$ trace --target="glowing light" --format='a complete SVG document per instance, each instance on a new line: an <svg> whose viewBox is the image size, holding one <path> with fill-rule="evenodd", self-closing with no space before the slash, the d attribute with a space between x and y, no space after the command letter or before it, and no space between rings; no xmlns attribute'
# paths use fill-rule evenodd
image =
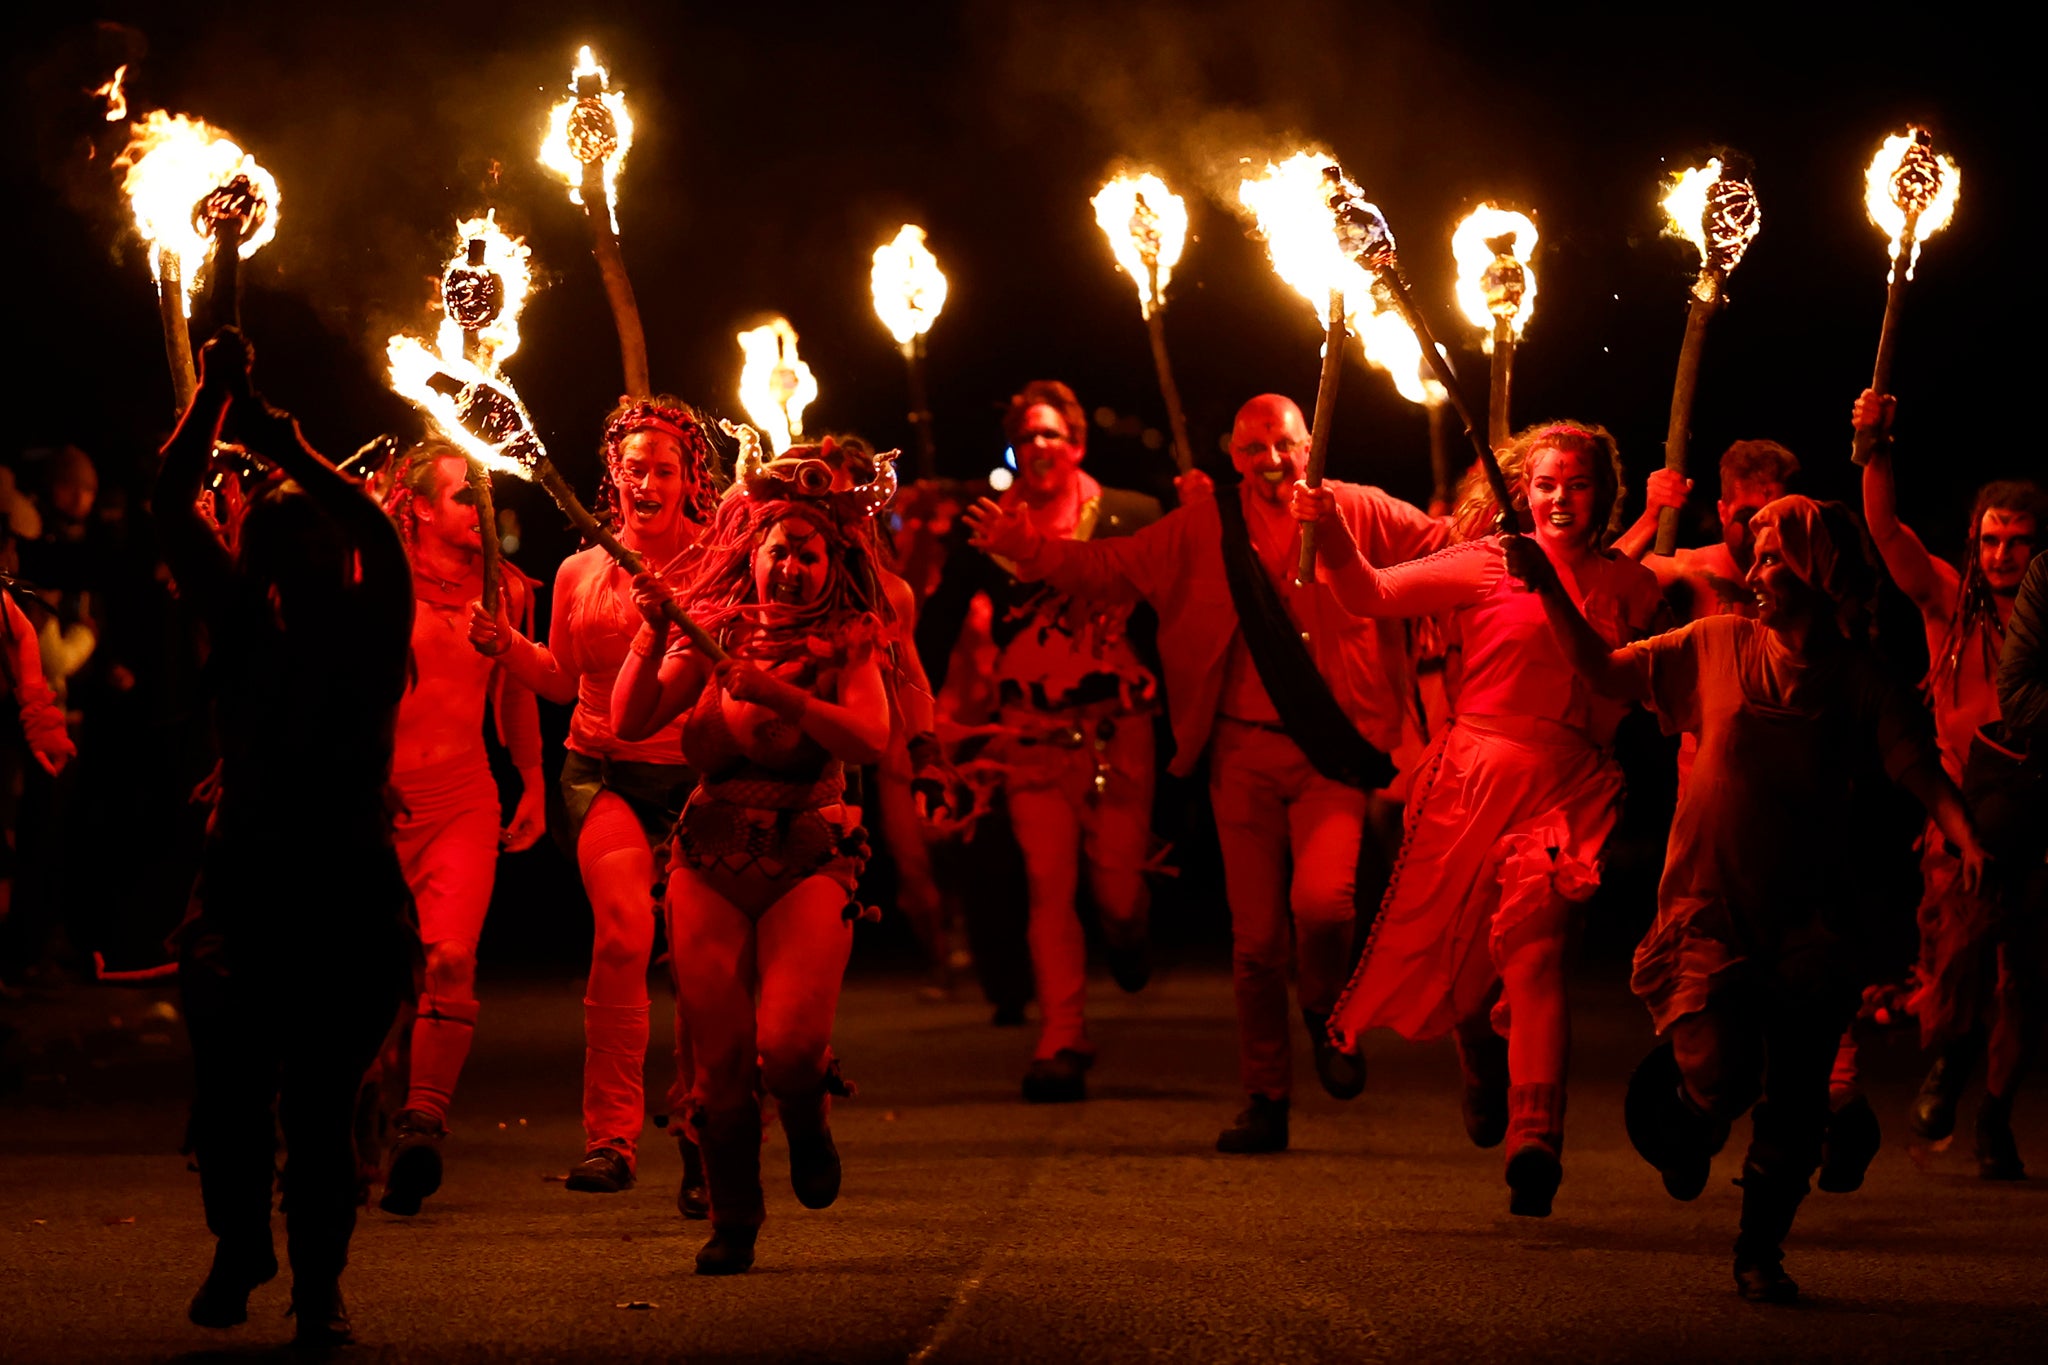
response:
<svg viewBox="0 0 2048 1365"><path fill-rule="evenodd" d="M949 286L932 252L925 245L925 231L916 225L904 224L893 240L875 249L872 259L871 290L875 312L900 346L909 346L915 337L926 334L944 306Z"/></svg>
<svg viewBox="0 0 2048 1365"><path fill-rule="evenodd" d="M608 71L596 62L590 46L581 47L569 81L570 96L551 109L548 129L539 152L540 163L566 180L571 203L582 207L584 168L601 162L603 186L611 228L617 233L617 181L633 139L634 126L622 92L610 89Z"/></svg>
<svg viewBox="0 0 2048 1365"><path fill-rule="evenodd" d="M997 467L991 471L987 477L987 481L991 489L997 492L1005 492L1013 486L1015 479L1015 475L1011 469L1004 467Z"/></svg>
<svg viewBox="0 0 2048 1365"><path fill-rule="evenodd" d="M114 164L126 170L122 188L129 200L139 234L149 246L152 275L161 282L167 257L181 281L183 310L188 318L197 276L212 250L212 239L198 206L210 195L244 178L254 206L237 255L247 260L276 236L280 195L274 177L224 133L197 119L156 109L131 128L131 140Z"/></svg>
<svg viewBox="0 0 2048 1365"><path fill-rule="evenodd" d="M1189 222L1186 204L1154 173L1123 173L1106 183L1091 201L1098 224L1104 233L1119 267L1136 283L1143 315L1148 318L1163 305L1167 286L1184 249Z"/></svg>
<svg viewBox="0 0 2048 1365"><path fill-rule="evenodd" d="M1711 300L1718 292L1722 281L1735 269L1760 230L1760 211L1753 186L1746 177L1731 172L1717 156L1702 167L1688 168L1676 175L1662 205L1668 220L1666 232L1682 237L1693 245L1701 257L1700 273L1692 288L1696 297Z"/></svg>
<svg viewBox="0 0 2048 1365"><path fill-rule="evenodd" d="M493 376L520 345L518 320L532 288L531 251L523 239L508 234L496 224L494 208L483 217L460 221L456 227L457 249L444 271L440 285L444 317L438 343L442 355L463 353L462 333L475 333L480 367Z"/></svg>
<svg viewBox="0 0 2048 1365"><path fill-rule="evenodd" d="M89 92L93 96L105 99L107 103L106 122L119 122L128 116L128 103L124 89L124 81L127 65L122 63L107 82Z"/></svg>
<svg viewBox="0 0 2048 1365"><path fill-rule="evenodd" d="M768 434L773 455L782 455L803 432L802 415L806 407L818 397L819 388L813 373L797 354L797 334L786 318L777 317L762 326L737 334L743 358L738 397L755 427Z"/></svg>
<svg viewBox="0 0 2048 1365"><path fill-rule="evenodd" d="M1960 169L1949 156L1934 153L1926 130L1910 125L1905 132L1886 138L1866 172L1866 208L1873 223L1887 233L1894 272L1902 247L1909 215L1916 211L1912 249L1907 265L1907 280L1912 280L1923 240L1949 224L1959 200Z"/></svg>
<svg viewBox="0 0 2048 1365"><path fill-rule="evenodd" d="M511 383L499 376L489 375L460 355L436 354L411 336L391 336L386 349L391 387L422 410L442 435L491 470L529 479L545 453L531 420Z"/></svg>
<svg viewBox="0 0 2048 1365"><path fill-rule="evenodd" d="M1483 348L1489 355L1493 348L1493 324L1496 316L1510 320L1512 337L1519 339L1533 312L1537 289L1531 262L1539 233L1527 215L1487 203L1477 207L1459 223L1453 234L1452 249L1457 268L1456 299L1467 320L1484 331ZM1497 253L1490 244L1506 237L1505 253Z"/></svg>
<svg viewBox="0 0 2048 1365"><path fill-rule="evenodd" d="M1371 275L1343 251L1326 195L1323 171L1332 161L1324 154L1303 150L1281 163L1269 163L1259 176L1241 181L1238 199L1251 214L1267 247L1275 272L1309 304L1319 324L1326 319L1330 291L1343 293L1348 323L1357 331L1357 319L1372 310Z"/></svg>

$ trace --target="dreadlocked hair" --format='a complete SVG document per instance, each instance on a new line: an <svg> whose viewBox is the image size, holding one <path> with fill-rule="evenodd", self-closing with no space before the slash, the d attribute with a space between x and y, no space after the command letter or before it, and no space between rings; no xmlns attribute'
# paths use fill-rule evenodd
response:
<svg viewBox="0 0 2048 1365"><path fill-rule="evenodd" d="M468 462L465 453L451 442L438 438L428 438L406 449L393 460L388 490L382 502L383 509L409 546L413 541L416 525L409 512L409 505L414 497L432 500L435 495L434 479L440 461L451 457Z"/></svg>
<svg viewBox="0 0 2048 1365"><path fill-rule="evenodd" d="M1555 421L1526 428L1495 456L1516 501L1510 515L1511 529L1520 529L1526 520L1525 474L1532 455L1542 448L1587 455L1595 485L1595 520L1606 534L1614 533L1625 488L1621 459L1615 438L1602 426L1571 421ZM1453 535L1460 541L1482 538L1496 533L1499 508L1484 470L1476 463L1460 478L1453 513Z"/></svg>
<svg viewBox="0 0 2048 1365"><path fill-rule="evenodd" d="M845 659L861 642L878 640L884 600L868 536L841 523L823 504L804 498L761 498L737 493L721 502L701 544L704 552L686 590L679 595L690 613L727 651L768 665L803 658L819 665ZM799 605L756 601L754 555L774 526L794 519L812 526L828 545L826 580L816 599Z"/></svg>
<svg viewBox="0 0 2048 1365"><path fill-rule="evenodd" d="M1971 508L1964 566L1943 644L1931 662L1925 691L1931 696L1945 684L1954 698L1960 685L1960 660L1974 631L1989 675L1996 675L2005 635L1993 593L1981 567L1980 540L1985 513L1996 510L2031 516L2037 540L2048 527L2048 491L2030 480L2000 480L1982 487Z"/></svg>
<svg viewBox="0 0 2048 1365"><path fill-rule="evenodd" d="M620 521L619 494L613 470L626 437L636 431L657 430L675 437L681 447L684 491L680 511L698 525L709 525L730 478L710 433L713 423L703 413L673 395L662 394L646 399L623 398L607 416L600 451L600 480L594 513L599 522L615 530Z"/></svg>

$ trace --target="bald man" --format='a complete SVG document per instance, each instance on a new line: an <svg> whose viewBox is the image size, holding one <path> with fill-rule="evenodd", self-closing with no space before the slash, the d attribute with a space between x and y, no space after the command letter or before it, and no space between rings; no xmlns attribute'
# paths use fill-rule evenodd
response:
<svg viewBox="0 0 2048 1365"><path fill-rule="evenodd" d="M1395 775L1386 754L1398 743L1407 709L1409 666L1400 623L1363 621L1344 610L1326 585L1295 583L1300 541L1286 499L1305 469L1310 437L1298 405L1281 395L1261 395L1244 405L1234 423L1230 450L1238 484L1202 498L1184 485L1182 507L1128 538L1085 544L1042 535L1024 518L984 500L968 513L976 546L1015 562L1017 574L1084 598L1144 597L1160 617L1159 648L1177 750L1171 771L1186 776L1206 753L1232 917L1241 1078L1250 1102L1216 1144L1222 1152L1250 1154L1286 1149L1291 1092L1287 978L1291 964L1320 1079L1328 1093L1347 1100L1364 1088L1363 1059L1333 1050L1325 1024L1351 965L1362 835L1369 794ZM1427 554L1447 543L1448 525L1374 488L1326 480L1365 557L1379 566Z"/></svg>

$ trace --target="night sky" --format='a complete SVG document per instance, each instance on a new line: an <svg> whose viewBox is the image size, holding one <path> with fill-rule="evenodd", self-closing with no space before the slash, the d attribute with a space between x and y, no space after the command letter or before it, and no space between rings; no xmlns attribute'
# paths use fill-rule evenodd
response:
<svg viewBox="0 0 2048 1365"><path fill-rule="evenodd" d="M1202 4L724 5L502 3L120 5L7 19L14 450L75 441L119 481L168 424L170 399L150 281L109 165L125 139L85 92L127 59L133 108L189 112L231 132L278 176L283 198L280 236L247 267L245 322L259 350L258 382L337 457L381 430L416 435L419 420L381 386L383 339L400 327L431 336L427 306L457 218L488 206L531 243L544 278L509 370L564 470L589 486L600 417L620 388L615 340L579 215L533 155L578 43L595 44L639 124L621 192L622 241L645 317L655 385L738 417L736 332L779 310L792 318L823 391L806 424L907 445L902 362L868 305L868 255L906 219L925 225L953 290L928 346L942 473L978 475L1000 458L997 404L1025 379L1064 377L1085 401L1164 426L1133 286L1114 269L1086 201L1122 158L1154 166L1190 200L1195 234L1175 278L1166 326L1198 447L1211 456L1236 404L1263 389L1313 398L1319 337L1309 308L1279 282L1229 202L1237 162L1313 142L1334 152L1390 217L1415 289L1484 402L1484 362L1451 301L1449 235L1456 218L1485 197L1531 209L1539 224L1540 302L1519 357L1516 424L1563 415L1606 423L1619 436L1634 485L1659 458L1692 265L1689 247L1660 235L1661 177L1725 143L1754 157L1764 226L1710 335L1692 452L1703 471L1733 438L1772 436L1801 453L1813 493L1853 494L1846 410L1868 376L1884 296L1884 243L1861 209L1863 168L1882 136L1917 118L1964 168L1959 215L1928 247L1910 299L1897 369L1903 505L1937 549L1953 554L1975 483L2041 466L2021 427L2038 361L2020 347L2043 267L2021 205L2040 164L2024 44L1948 7L1862 12L1853 32L1746 6L1610 21L1477 6L1385 6L1318 0ZM1425 418L1355 359L1346 374L1330 468L1418 500L1428 493ZM1098 431L1090 464L1106 482L1162 488L1168 456ZM527 567L546 574L566 538L537 494L503 495L529 519Z"/></svg>

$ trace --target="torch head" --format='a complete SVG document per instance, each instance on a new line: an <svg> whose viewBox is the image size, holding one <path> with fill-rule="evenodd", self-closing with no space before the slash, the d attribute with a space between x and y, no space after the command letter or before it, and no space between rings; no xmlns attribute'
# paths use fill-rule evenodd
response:
<svg viewBox="0 0 2048 1365"><path fill-rule="evenodd" d="M1340 249L1345 258L1376 274L1398 271L1395 241L1389 225L1380 210L1363 196L1363 189L1346 177L1339 166L1332 164L1323 169L1323 189L1325 201L1333 216Z"/></svg>
<svg viewBox="0 0 2048 1365"><path fill-rule="evenodd" d="M1495 317L1512 320L1520 310L1526 287L1526 269L1513 253L1514 234L1504 234L1487 240L1486 246L1495 256L1482 275L1481 284L1485 292L1488 311Z"/></svg>
<svg viewBox="0 0 2048 1365"><path fill-rule="evenodd" d="M579 98L570 112L566 129L569 149L573 157L583 165L602 163L618 150L619 136L616 118L596 92L587 90L588 84L601 78L586 76L578 80Z"/></svg>
<svg viewBox="0 0 2048 1365"><path fill-rule="evenodd" d="M1129 230L1141 259L1148 268L1156 268L1162 245L1158 216L1148 204L1142 191L1134 194L1134 205L1129 224Z"/></svg>
<svg viewBox="0 0 2048 1365"><path fill-rule="evenodd" d="M238 242L254 233L267 216L267 204L247 174L238 174L206 193L193 207L192 228L197 235Z"/></svg>
<svg viewBox="0 0 2048 1365"><path fill-rule="evenodd" d="M441 286L444 311L464 332L477 332L498 320L505 308L505 281L484 264L484 240L470 239L466 256L461 263L451 265L442 278Z"/></svg>
<svg viewBox="0 0 2048 1365"><path fill-rule="evenodd" d="M1943 166L1933 150L1931 133L1924 127L1910 124L1907 131L1909 139L1896 168L1890 178L1890 193L1894 203L1909 217L1918 218L1940 195L1943 183Z"/></svg>
<svg viewBox="0 0 2048 1365"><path fill-rule="evenodd" d="M1760 229L1760 213L1756 193L1745 169L1737 169L1741 164L1731 157L1732 164L1707 188L1702 227L1707 245L1705 260L1706 267L1724 277L1737 266Z"/></svg>

